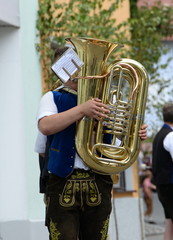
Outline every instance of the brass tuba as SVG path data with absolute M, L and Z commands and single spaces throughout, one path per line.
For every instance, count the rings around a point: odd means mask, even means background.
M 108 105 L 111 112 L 108 119 L 104 119 L 100 121 L 86 117 L 80 120 L 77 126 L 76 145 L 77 151 L 80 156 L 87 165 L 96 172 L 103 174 L 112 174 L 121 172 L 131 166 L 138 156 L 139 151 L 140 139 L 138 135 L 139 130 L 143 121 L 147 95 L 148 83 L 149 82 L 147 73 L 144 67 L 137 61 L 130 59 L 124 59 L 116 60 L 108 65 L 108 59 L 111 53 L 121 47 L 119 44 L 90 38 L 67 38 L 66 41 L 74 46 L 75 49 L 80 58 L 84 63 L 79 75 L 78 84 L 78 104 L 83 103 L 92 98 L 100 98 L 104 104 Z

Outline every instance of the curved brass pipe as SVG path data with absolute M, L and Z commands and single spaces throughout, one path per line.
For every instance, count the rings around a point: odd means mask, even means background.
M 108 104 L 111 111 L 108 118 L 101 121 L 98 121 L 94 119 L 86 118 L 81 119 L 77 125 L 76 144 L 77 151 L 85 163 L 93 170 L 102 174 L 112 174 L 123 171 L 132 165 L 136 158 L 139 152 L 140 137 L 137 135 L 143 121 L 149 80 L 147 72 L 143 66 L 137 61 L 130 59 L 124 59 L 116 60 L 107 66 L 108 59 L 111 53 L 121 47 L 119 44 L 96 39 L 82 38 L 68 38 L 67 41 L 72 43 L 80 59 L 84 62 L 78 81 L 78 104 L 83 103 L 92 98 L 100 98 L 104 104 Z M 127 94 L 123 93 L 125 84 L 128 84 Z M 109 142 L 105 141 L 106 137 L 110 138 Z M 119 146 L 115 143 L 119 141 Z

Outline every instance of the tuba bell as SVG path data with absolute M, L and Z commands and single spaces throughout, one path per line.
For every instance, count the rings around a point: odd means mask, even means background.
M 113 51 L 115 51 L 121 47 L 119 44 L 101 40 L 81 37 L 82 38 L 66 38 L 67 43 L 72 44 L 81 60 L 85 63 L 84 64 L 79 74 L 78 85 L 78 104 L 81 104 L 92 98 L 97 98 L 101 99 L 103 103 L 109 105 L 110 113 L 108 119 L 104 119 L 100 121 L 86 117 L 80 120 L 77 125 L 76 144 L 77 152 L 83 160 L 93 171 L 103 174 L 112 174 L 122 172 L 133 164 L 137 157 L 139 152 L 140 140 L 138 133 L 142 123 L 143 123 L 149 79 L 145 67 L 135 60 L 123 58 L 125 59 L 116 60 L 108 64 L 108 59 Z

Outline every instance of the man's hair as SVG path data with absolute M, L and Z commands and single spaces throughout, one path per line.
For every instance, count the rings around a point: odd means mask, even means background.
M 168 122 L 173 123 L 173 103 L 167 103 L 169 104 L 165 104 L 163 107 L 162 114 L 163 112 L 163 118 L 164 122 Z
M 64 54 L 64 52 L 69 48 L 67 47 L 58 47 L 60 48 L 56 48 L 54 52 L 54 56 L 53 61 L 54 62 Z

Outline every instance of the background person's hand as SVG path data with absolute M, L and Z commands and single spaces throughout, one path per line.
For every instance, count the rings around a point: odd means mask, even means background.
M 142 124 L 142 125 L 138 133 L 140 138 L 142 139 L 140 140 L 144 140 L 147 139 L 147 127 L 149 127 L 145 124 Z

